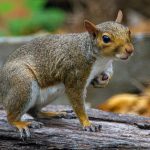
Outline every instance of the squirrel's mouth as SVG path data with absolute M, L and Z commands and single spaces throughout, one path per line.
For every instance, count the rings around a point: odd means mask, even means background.
M 131 55 L 127 55 L 129 54 L 125 55 L 117 54 L 116 57 L 121 60 L 128 60 Z
M 124 57 L 119 58 L 122 60 L 126 60 L 130 57 L 128 56 Z

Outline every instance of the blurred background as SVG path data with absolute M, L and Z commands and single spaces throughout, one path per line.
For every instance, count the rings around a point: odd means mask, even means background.
M 124 17 L 123 23 L 130 27 L 132 33 L 133 41 L 136 50 L 134 56 L 129 60 L 125 62 L 114 62 L 114 75 L 110 83 L 106 88 L 100 89 L 95 89 L 91 87 L 88 88 L 88 92 L 87 99 L 89 105 L 102 109 L 110 111 L 117 110 L 115 109 L 122 106 L 115 101 L 112 107 L 115 105 L 115 108 L 105 108 L 109 105 L 107 99 L 110 98 L 109 101 L 111 101 L 111 97 L 118 94 L 123 93 L 129 93 L 129 95 L 117 97 L 117 101 L 118 99 L 122 102 L 125 98 L 125 103 L 120 104 L 129 104 L 134 105 L 134 100 L 130 97 L 134 96 L 137 96 L 136 102 L 145 102 L 137 98 L 143 95 L 147 95 L 149 87 L 150 75 L 150 6 L 150 0 L 109 0 L 109 2 L 105 0 L 0 0 L 0 65 L 1 67 L 8 54 L 20 46 L 24 44 L 34 38 L 38 36 L 42 36 L 46 34 L 61 34 L 73 32 L 81 32 L 85 31 L 83 24 L 83 19 L 88 19 L 93 22 L 97 24 L 106 21 L 115 19 L 118 11 L 120 9 L 123 11 Z M 67 104 L 68 102 L 66 97 L 62 97 L 54 103 L 63 104 Z M 147 102 L 145 106 L 149 106 L 149 96 L 145 96 L 143 99 Z M 130 110 L 128 111 L 121 111 L 126 113 L 131 112 L 129 106 L 125 106 Z
M 26 35 L 33 34 L 41 32 L 78 32 L 84 30 L 83 25 L 83 21 L 85 18 L 90 20 L 96 23 L 99 23 L 105 21 L 114 19 L 119 9 L 123 10 L 124 14 L 124 23 L 130 25 L 133 33 L 138 33 L 143 32 L 145 33 L 150 31 L 149 24 L 150 26 L 149 16 L 150 18 L 150 1 L 148 0 L 110 0 L 107 2 L 104 0 L 46 0 L 0 0 L 0 36 L 11 36 Z

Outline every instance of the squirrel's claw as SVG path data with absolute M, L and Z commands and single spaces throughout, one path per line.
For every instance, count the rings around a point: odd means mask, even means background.
M 25 127 L 24 129 L 26 137 L 28 138 L 32 136 L 31 135 L 28 127 Z
M 26 128 L 18 128 L 18 129 L 20 133 L 20 138 L 24 141 L 25 138 L 30 138 L 31 136 L 30 132 L 28 127 L 24 127 Z
M 29 124 L 29 128 L 38 129 L 44 126 L 45 125 L 41 122 L 36 121 L 32 121 L 30 125 Z
M 44 124 L 40 122 L 34 121 L 33 121 L 29 123 L 28 126 L 21 127 L 17 127 L 20 133 L 20 137 L 23 141 L 25 138 L 30 138 L 31 136 L 29 128 L 33 128 L 36 129 L 41 128 Z
M 66 110 L 62 112 L 64 112 L 67 114 L 62 118 L 68 119 L 72 119 L 76 118 L 75 114 L 73 110 Z
M 92 123 L 92 125 L 84 127 L 83 128 L 84 131 L 93 132 L 99 132 L 101 129 L 101 125 L 93 125 Z

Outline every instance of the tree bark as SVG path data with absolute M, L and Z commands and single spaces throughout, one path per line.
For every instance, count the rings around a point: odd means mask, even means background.
M 49 105 L 45 110 L 54 111 L 67 111 L 67 115 L 64 119 L 63 117 L 47 119 L 39 119 L 40 122 L 44 123 L 43 127 L 38 129 L 30 129 L 32 136 L 31 138 L 23 140 L 21 139 L 19 134 L 14 127 L 12 127 L 7 123 L 6 114 L 4 110 L 0 110 L 0 150 L 6 150 L 4 149 L 14 150 L 18 150 L 22 149 L 25 150 L 39 149 L 43 150 L 48 149 L 80 149 L 123 149 L 123 150 L 128 149 L 150 149 L 150 118 L 143 117 L 131 115 L 125 115 L 109 113 L 94 109 L 88 109 L 87 111 L 90 119 L 94 124 L 98 124 L 102 126 L 101 132 L 91 132 L 83 131 L 78 120 L 75 116 L 75 114 L 71 112 L 71 107 L 67 106 L 57 105 Z

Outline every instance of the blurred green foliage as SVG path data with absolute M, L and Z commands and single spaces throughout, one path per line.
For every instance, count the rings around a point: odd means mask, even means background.
M 53 31 L 60 27 L 64 21 L 65 15 L 63 11 L 59 9 L 53 8 L 51 8 L 51 9 L 43 11 L 37 11 L 32 13 L 31 17 L 27 18 L 20 18 L 13 20 L 10 21 L 8 25 L 9 29 L 13 35 L 17 35 L 26 34 L 34 33 L 40 30 Z
M 43 10 L 43 6 L 45 5 L 46 0 L 25 0 L 25 4 L 27 7 L 28 8 L 32 10 L 33 11 L 38 11 Z
M 8 21 L 8 29 L 11 34 L 16 35 L 25 35 L 37 32 L 41 30 L 50 31 L 50 32 L 55 30 L 60 27 L 63 23 L 65 19 L 65 12 L 62 10 L 58 8 L 54 8 L 44 9 L 44 6 L 46 1 L 44 0 L 24 0 L 25 5 L 23 6 L 25 7 L 30 11 L 30 15 L 27 17 L 19 18 L 15 19 L 13 18 Z M 0 11 L 4 11 L 6 10 L 8 11 L 12 10 L 12 7 L 13 5 L 6 3 L 0 6 Z M 4 10 L 4 7 L 5 8 L 7 9 Z M 0 32 L 1 33 L 3 34 L 3 32 Z
M 15 5 L 11 2 L 1 2 L 0 7 L 0 14 L 3 14 L 12 10 L 14 6 Z

